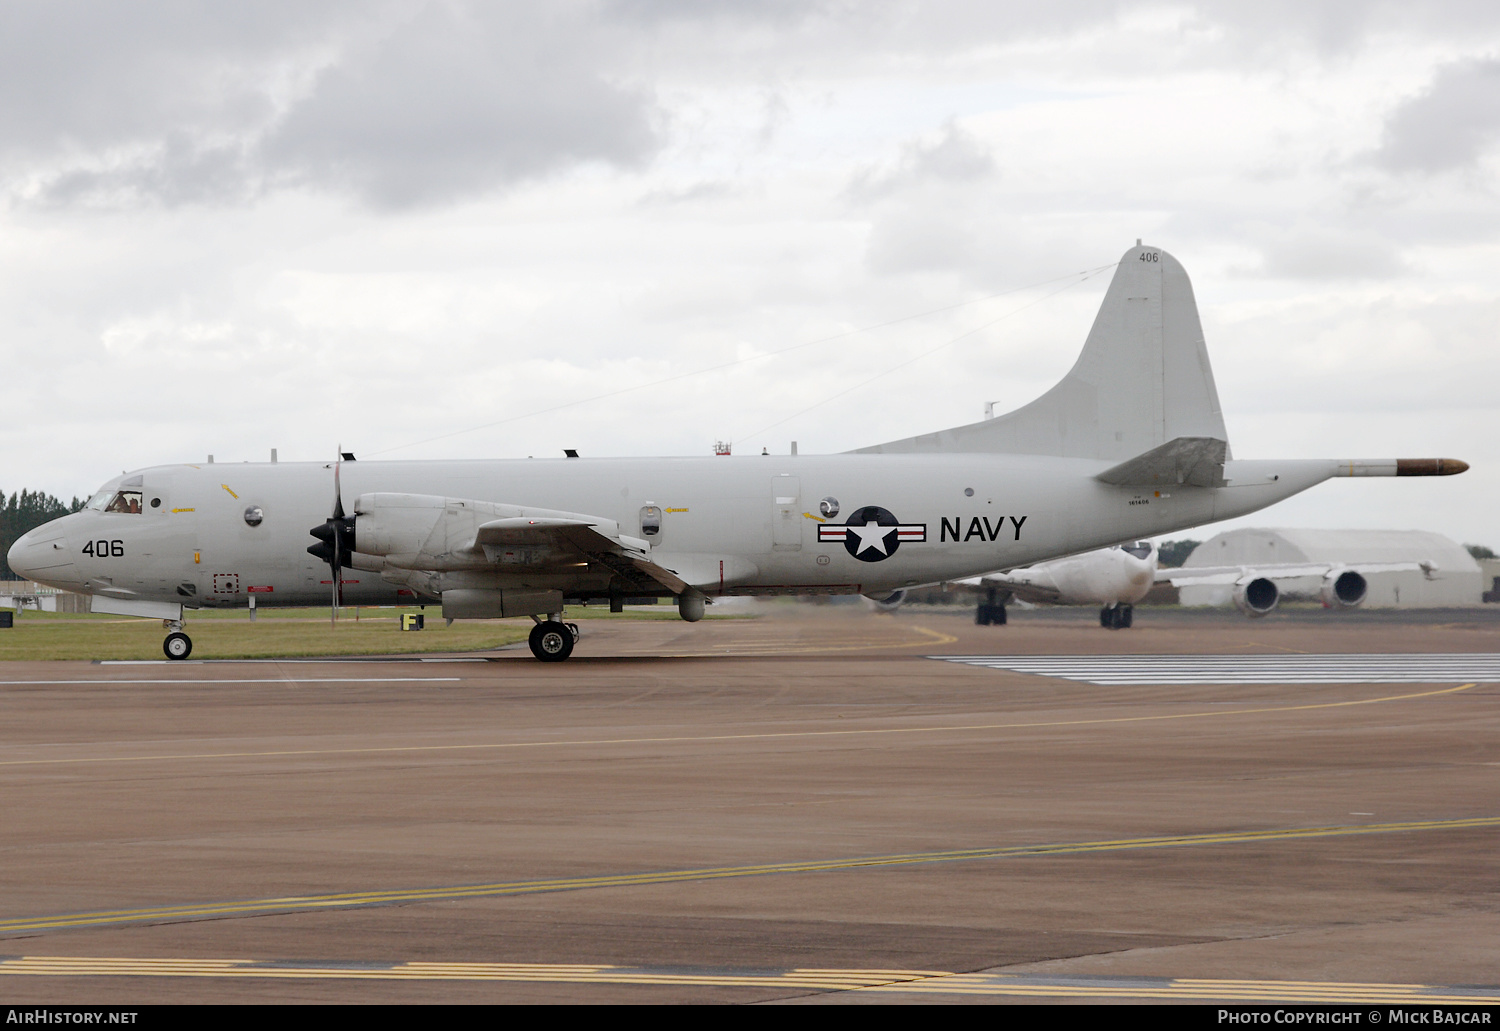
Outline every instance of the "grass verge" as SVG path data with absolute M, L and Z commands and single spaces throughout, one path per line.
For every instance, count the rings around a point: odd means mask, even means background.
M 193 641 L 192 659 L 228 659 L 405 654 L 486 650 L 525 641 L 533 624 L 530 619 L 460 620 L 447 627 L 437 607 L 426 609 L 426 628 L 417 633 L 399 630 L 399 615 L 416 609 L 376 608 L 342 609 L 337 626 L 331 626 L 327 609 L 261 609 L 252 623 L 246 610 L 188 612 L 185 629 Z M 0 630 L 0 661 L 136 660 L 163 659 L 162 642 L 166 632 L 159 620 L 88 614 L 61 614 L 29 610 L 17 614 L 12 629 Z M 569 621 L 677 619 L 675 608 L 633 610 L 616 615 L 597 608 L 574 608 L 566 613 Z

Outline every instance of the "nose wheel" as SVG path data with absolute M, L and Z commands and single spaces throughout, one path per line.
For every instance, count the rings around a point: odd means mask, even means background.
M 192 650 L 192 642 L 188 635 L 180 631 L 174 631 L 166 636 L 163 643 L 163 650 L 167 658 L 171 660 L 182 660 L 188 658 Z

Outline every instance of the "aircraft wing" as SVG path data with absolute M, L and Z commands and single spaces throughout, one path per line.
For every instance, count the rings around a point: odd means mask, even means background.
M 1169 582 L 1174 586 L 1197 585 L 1227 585 L 1255 579 L 1281 580 L 1312 576 L 1325 577 L 1334 570 L 1357 572 L 1362 575 L 1371 573 L 1421 570 L 1427 579 L 1435 579 L 1437 567 L 1429 562 L 1367 563 L 1290 563 L 1209 567 L 1187 567 L 1158 569 L 1155 582 Z
M 358 568 L 440 574 L 468 571 L 531 579 L 543 575 L 559 581 L 603 575 L 627 589 L 685 591 L 689 585 L 672 571 L 653 561 L 649 542 L 622 534 L 616 521 L 584 514 L 437 496 L 375 493 L 360 496 L 355 503 L 356 522 L 353 564 Z
M 478 525 L 473 546 L 482 550 L 491 563 L 503 562 L 508 554 L 540 547 L 553 557 L 556 564 L 593 561 L 606 565 L 627 580 L 642 584 L 642 575 L 675 593 L 686 590 L 688 585 L 671 571 L 651 560 L 649 542 L 617 533 L 612 535 L 598 528 L 609 521 L 578 515 L 546 517 L 513 517 L 491 520 Z

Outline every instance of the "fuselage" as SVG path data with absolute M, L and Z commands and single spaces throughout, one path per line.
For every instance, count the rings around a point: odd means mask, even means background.
M 979 454 L 843 455 L 682 458 L 345 462 L 339 467 L 343 504 L 375 491 L 433 495 L 568 511 L 616 521 L 621 531 L 651 542 L 651 558 L 707 594 L 870 593 L 968 577 L 1245 514 L 1290 496 L 1336 473 L 1334 461 L 1228 462 L 1225 486 L 1160 489 L 1110 485 L 1094 479 L 1107 462 L 1039 456 Z M 16 542 L 8 561 L 20 575 L 71 591 L 200 607 L 256 605 L 326 604 L 330 566 L 307 553 L 311 529 L 328 518 L 334 503 L 334 463 L 220 463 L 156 466 L 104 484 L 89 508 L 39 527 Z M 409 587 L 357 566 L 343 570 L 345 604 L 390 604 L 414 598 Z M 117 501 L 126 490 L 135 506 Z

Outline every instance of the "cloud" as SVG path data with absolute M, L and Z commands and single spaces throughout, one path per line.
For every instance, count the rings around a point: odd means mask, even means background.
M 1341 229 L 1315 224 L 1292 227 L 1249 227 L 1246 232 L 1253 237 L 1261 237 L 1262 264 L 1259 269 L 1243 271 L 1269 278 L 1317 280 L 1364 279 L 1388 279 L 1408 272 L 1398 249 L 1387 236 L 1375 233 Z
M 1377 163 L 1393 171 L 1434 173 L 1472 166 L 1500 137 L 1500 58 L 1460 60 L 1440 67 L 1427 90 L 1397 106 L 1386 123 L 1384 141 L 1376 156 Z
M 132 19 L 112 9 L 7 6 L 0 19 L 0 175 L 13 193 L 49 204 L 120 206 L 139 200 L 163 203 L 238 203 L 275 187 L 352 194 L 373 207 L 403 208 L 467 198 L 589 162 L 631 167 L 652 157 L 659 145 L 656 104 L 648 89 L 609 78 L 609 35 L 598 30 L 589 3 L 485 6 L 427 3 L 366 8 L 316 5 L 317 15 L 271 7 L 255 18 L 190 4 Z
M 629 166 L 647 159 L 659 144 L 651 123 L 652 100 L 645 91 L 609 83 L 597 72 L 594 49 L 569 20 L 514 7 L 503 17 L 480 17 L 447 8 L 408 22 L 366 53 L 355 55 L 321 73 L 313 90 L 269 135 L 261 152 L 268 167 L 313 186 L 343 186 L 376 206 L 402 207 L 471 195 L 587 161 Z
M 980 139 L 952 119 L 942 127 L 939 137 L 933 142 L 915 141 L 903 145 L 899 156 L 893 164 L 885 166 L 870 166 L 855 174 L 847 191 L 860 200 L 874 200 L 904 190 L 931 184 L 969 183 L 994 177 L 998 171 L 990 151 Z

